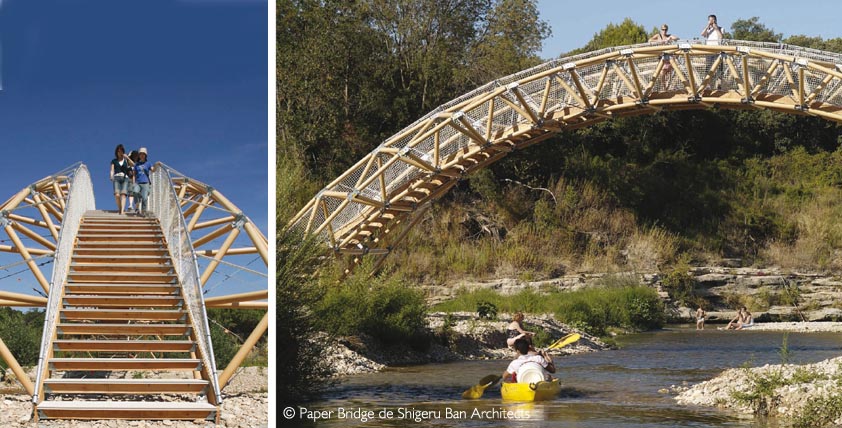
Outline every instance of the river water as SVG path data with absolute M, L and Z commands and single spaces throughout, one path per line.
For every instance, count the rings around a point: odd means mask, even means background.
M 673 385 L 692 384 L 711 378 L 726 368 L 782 362 L 780 353 L 784 332 L 694 330 L 689 326 L 674 326 L 660 331 L 625 336 L 618 339 L 621 349 L 556 358 L 557 374 L 565 386 L 558 398 L 549 402 L 531 403 L 502 402 L 498 386 L 488 388 L 481 400 L 461 400 L 460 393 L 486 375 L 502 373 L 508 362 L 503 360 L 472 361 L 397 368 L 378 373 L 354 376 L 331 388 L 321 401 L 296 409 L 295 419 L 323 417 L 316 425 L 332 427 L 401 427 L 408 426 L 463 427 L 741 427 L 777 428 L 777 421 L 747 419 L 719 409 L 676 405 L 672 395 L 657 392 Z M 808 363 L 842 355 L 842 335 L 835 333 L 788 333 L 789 362 Z

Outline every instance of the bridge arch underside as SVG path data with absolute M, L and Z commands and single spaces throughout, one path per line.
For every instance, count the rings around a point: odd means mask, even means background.
M 293 231 L 316 235 L 338 253 L 351 257 L 350 269 L 364 254 L 376 255 L 375 269 L 415 225 L 431 202 L 443 196 L 462 178 L 501 159 L 513 151 L 538 143 L 564 130 L 574 130 L 618 117 L 655 113 L 661 111 L 711 108 L 762 109 L 814 116 L 842 123 L 842 55 L 787 45 L 730 40 L 714 47 L 683 42 L 663 45 L 645 44 L 613 48 L 552 61 L 487 84 L 442 106 L 390 138 L 319 192 L 288 224 Z

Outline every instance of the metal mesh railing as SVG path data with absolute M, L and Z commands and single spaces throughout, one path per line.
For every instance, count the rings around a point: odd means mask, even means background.
M 204 366 L 208 368 L 211 377 L 210 381 L 219 405 L 221 398 L 210 332 L 197 263 L 197 259 L 191 239 L 187 229 L 180 202 L 175 191 L 170 168 L 158 162 L 151 176 L 150 210 L 159 220 L 189 311 Z
M 45 370 L 46 358 L 50 350 L 51 341 L 56 328 L 58 308 L 62 298 L 74 244 L 81 220 L 86 211 L 95 209 L 95 201 L 89 173 L 85 165 L 78 163 L 53 175 L 56 176 L 66 176 L 69 187 L 65 211 L 63 215 L 51 276 L 48 300 L 45 313 L 45 321 L 38 364 L 33 402 L 37 405 L 42 385 L 42 376 Z
M 698 103 L 701 90 L 711 90 L 704 95 L 713 103 L 712 91 L 738 95 L 736 102 L 752 103 L 755 96 L 771 95 L 790 99 L 798 110 L 810 112 L 804 103 L 842 104 L 842 78 L 837 77 L 842 68 L 842 55 L 784 44 L 728 40 L 721 41 L 722 52 L 696 38 L 665 44 L 650 43 L 613 47 L 554 60 L 491 82 L 438 107 L 380 144 L 376 149 L 323 189 L 291 222 L 290 227 L 298 232 L 316 233 L 320 239 L 337 247 L 359 244 L 351 234 L 363 229 L 367 219 L 398 201 L 407 188 L 457 164 L 460 155 L 492 145 L 499 136 L 543 127 L 543 118 L 553 116 L 557 121 L 556 129 L 570 119 L 575 120 L 594 113 L 607 114 L 649 105 L 650 97 L 659 93 L 689 91 L 666 102 Z M 655 75 L 671 57 L 677 69 Z M 765 99 L 765 107 L 778 103 L 781 109 L 794 106 Z M 409 197 L 412 211 L 425 201 Z M 842 121 L 842 115 L 832 111 L 833 119 Z M 803 77 L 803 87 L 798 87 L 799 72 Z

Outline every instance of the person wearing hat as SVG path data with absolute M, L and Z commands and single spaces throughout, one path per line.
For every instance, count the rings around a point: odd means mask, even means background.
M 154 168 L 147 158 L 148 155 L 146 147 L 141 147 L 138 151 L 138 158 L 137 162 L 133 162 L 133 169 L 135 173 L 135 182 L 139 188 L 139 192 L 135 202 L 138 214 L 143 214 L 144 212 L 149 210 L 149 202 L 148 198 L 149 194 L 149 186 L 151 182 L 149 178 L 149 173 L 155 170 Z

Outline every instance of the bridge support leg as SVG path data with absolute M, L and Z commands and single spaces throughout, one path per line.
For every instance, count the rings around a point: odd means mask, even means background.
M 0 338 L 0 356 L 12 370 L 18 380 L 31 397 L 34 393 L 34 387 L 24 371 L 3 341 Z
M 11 225 L 7 225 L 4 229 L 16 247 L 30 269 L 45 292 L 49 294 L 50 290 L 50 286 L 48 281 L 43 275 L 37 265 L 33 260 L 29 252 L 23 244 Z
M 268 310 L 259 323 L 240 348 L 218 379 L 220 387 L 220 389 L 224 388 L 236 370 L 261 337 L 268 327 Z

